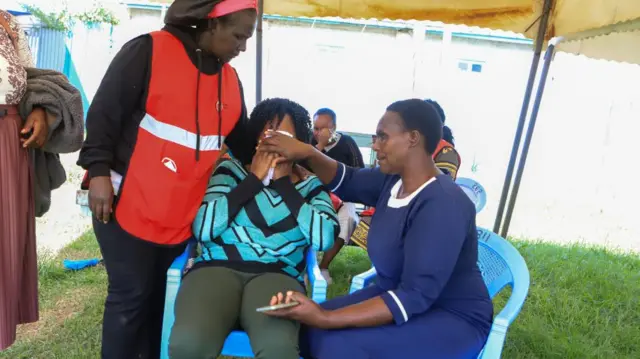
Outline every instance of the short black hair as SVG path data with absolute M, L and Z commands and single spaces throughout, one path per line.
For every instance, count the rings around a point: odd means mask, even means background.
M 334 126 L 336 126 L 337 122 L 337 118 L 336 114 L 332 109 L 328 108 L 319 108 L 314 115 L 314 118 L 320 115 L 326 115 L 330 117 Z
M 436 107 L 430 103 L 420 99 L 410 99 L 395 102 L 388 106 L 386 110 L 399 114 L 403 121 L 406 130 L 411 131 L 416 130 L 425 138 L 425 149 L 428 154 L 433 154 L 442 138 L 442 121 Z
M 444 125 L 446 118 L 445 113 L 443 109 L 439 104 L 438 102 L 432 99 L 427 99 L 424 101 L 432 105 L 436 110 L 440 116 L 443 124 L 443 134 L 442 139 L 443 139 L 453 145 L 454 145 L 454 139 L 452 131 L 448 126 Z
M 249 120 L 245 126 L 245 131 L 247 140 L 245 146 L 250 149 L 242 158 L 236 158 L 245 165 L 250 163 L 254 155 L 258 140 L 268 123 L 275 119 L 277 120 L 276 127 L 283 121 L 285 115 L 289 115 L 292 119 L 295 130 L 294 136 L 300 141 L 306 143 L 311 143 L 313 134 L 312 129 L 312 125 L 309 113 L 304 107 L 297 103 L 288 99 L 280 98 L 272 98 L 264 100 L 257 104 L 251 113 Z
M 446 119 L 445 113 L 443 109 L 439 104 L 438 102 L 432 99 L 427 99 L 424 101 L 430 104 L 435 108 L 439 115 L 443 124 L 445 123 Z

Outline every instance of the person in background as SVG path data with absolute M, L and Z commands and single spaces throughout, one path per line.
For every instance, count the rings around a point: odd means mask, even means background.
M 33 174 L 29 164 L 28 147 L 39 147 L 43 145 L 48 135 L 46 116 L 42 109 L 35 109 L 27 119 L 20 118 L 18 106 L 27 89 L 27 74 L 25 68 L 34 66 L 33 61 L 26 36 L 13 16 L 4 10 L 0 10 L 0 257 L 0 352 L 12 345 L 16 337 L 16 325 L 38 321 L 38 276 L 36 252 L 35 212 L 33 194 L 31 186 Z M 29 130 L 24 125 L 24 119 L 31 124 L 33 131 L 29 136 L 23 137 Z
M 72 86 L 64 75 L 56 71 L 35 68 L 27 37 L 15 17 L 6 11 L 0 9 L 0 352 L 15 342 L 17 325 L 38 321 L 38 274 L 36 246 L 35 218 L 44 215 L 51 207 L 51 191 L 61 186 L 66 180 L 66 174 L 59 158 L 60 153 L 75 152 L 80 148 L 84 134 L 82 101 L 78 90 Z
M 193 231 L 202 251 L 181 284 L 176 300 L 175 321 L 169 343 L 170 357 L 176 359 L 217 358 L 229 333 L 239 324 L 248 333 L 255 358 L 270 359 L 298 359 L 298 322 L 270 317 L 255 311 L 266 303 L 274 292 L 291 290 L 304 291 L 302 275 L 306 267 L 305 253 L 310 245 L 317 251 L 331 248 L 338 228 L 338 221 L 327 191 L 316 176 L 302 178 L 297 172 L 293 162 L 282 162 L 274 167 L 276 156 L 256 151 L 250 163 L 241 163 L 234 159 L 225 160 L 218 166 L 210 180 L 208 189 L 193 224 Z M 283 131 L 304 143 L 311 142 L 311 121 L 308 113 L 301 105 L 286 99 L 273 98 L 262 101 L 253 110 L 247 128 L 247 136 L 253 139 L 251 149 L 255 148 L 267 128 Z M 270 168 L 274 176 L 268 179 Z
M 102 359 L 159 358 L 166 283 L 166 272 L 173 260 L 184 250 L 186 243 L 192 236 L 191 225 L 203 198 L 210 175 L 225 143 L 236 157 L 243 158 L 246 111 L 241 83 L 235 70 L 228 62 L 246 50 L 246 42 L 253 34 L 257 19 L 256 0 L 176 0 L 170 6 L 164 19 L 166 26 L 161 30 L 135 38 L 125 45 L 115 57 L 105 75 L 88 111 L 86 140 L 77 163 L 89 172 L 89 205 L 94 216 L 93 225 L 103 257 L 109 282 L 104 314 L 102 340 Z
M 314 126 L 313 130 L 314 140 L 313 144 L 317 149 L 336 161 L 343 163 L 351 167 L 358 168 L 364 168 L 364 163 L 362 155 L 354 139 L 350 136 L 336 131 L 337 120 L 336 113 L 332 110 L 328 108 L 322 108 L 317 110 L 314 116 Z M 333 247 L 325 253 L 319 266 L 324 277 L 330 285 L 332 281 L 328 268 L 330 264 L 345 244 L 348 244 L 352 234 L 358 222 L 358 217 L 354 203 L 341 201 L 338 197 L 333 200 L 337 205 L 338 217 L 340 221 L 340 231 L 338 238 Z
M 313 126 L 313 144 L 316 148 L 335 160 L 355 168 L 364 168 L 364 163 L 362 155 L 354 139 L 348 135 L 337 131 L 337 117 L 335 112 L 328 108 L 321 108 L 314 113 Z
M 374 284 L 354 293 L 317 304 L 300 292 L 278 293 L 272 297 L 270 304 L 297 301 L 297 306 L 266 313 L 273 316 L 297 320 L 309 327 L 304 357 L 319 359 L 349 358 L 354 359 L 396 358 L 413 359 L 476 358 L 485 343 L 492 325 L 493 305 L 478 266 L 478 246 L 475 206 L 449 175 L 442 174 L 431 157 L 442 137 L 442 125 L 440 117 L 434 106 L 420 99 L 410 99 L 390 104 L 378 124 L 373 149 L 377 154 L 379 167 L 372 169 L 355 169 L 336 162 L 312 147 L 288 137 L 276 134 L 264 140 L 258 150 L 268 153 L 276 153 L 289 161 L 305 160 L 321 181 L 347 201 L 357 202 L 376 207 L 368 240 L 368 253 L 378 275 Z
M 451 129 L 445 125 L 446 116 L 444 111 L 440 105 L 434 100 L 428 99 L 424 101 L 434 106 L 442 121 L 443 129 L 443 135 L 433 155 L 437 167 L 445 173 L 450 175 L 455 180 L 457 177 L 458 172 L 461 165 L 461 159 L 459 154 L 455 148 L 454 139 Z

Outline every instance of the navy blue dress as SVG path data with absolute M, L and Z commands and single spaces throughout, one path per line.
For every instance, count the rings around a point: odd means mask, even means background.
M 340 164 L 335 178 L 329 186 L 339 197 L 348 202 L 362 203 L 376 208 L 369 231 L 368 250 L 370 258 L 379 275 L 374 285 L 352 294 L 327 301 L 321 305 L 330 310 L 352 305 L 377 296 L 382 298 L 393 315 L 394 323 L 377 327 L 328 330 L 308 328 L 303 349 L 304 356 L 319 359 L 373 359 L 377 358 L 426 359 L 475 358 L 486 341 L 492 323 L 493 306 L 477 265 L 478 248 L 474 205 L 449 176 L 442 175 L 432 179 L 406 198 L 398 199 L 397 194 L 401 186 L 400 176 L 385 175 L 377 169 L 353 169 Z

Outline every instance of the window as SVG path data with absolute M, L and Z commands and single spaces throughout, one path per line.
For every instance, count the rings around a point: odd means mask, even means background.
M 468 72 L 481 73 L 483 70 L 484 62 L 480 61 L 461 59 L 458 62 L 457 66 L 460 71 L 464 72 Z

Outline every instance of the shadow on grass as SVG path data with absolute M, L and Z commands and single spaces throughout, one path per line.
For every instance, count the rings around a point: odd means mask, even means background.
M 594 247 L 588 248 L 577 245 L 565 247 L 539 242 L 513 241 L 515 245 L 525 258 L 530 269 L 532 281 L 528 299 L 520 315 L 509 330 L 503 358 L 640 358 L 640 258 L 636 255 L 622 254 Z M 20 327 L 18 340 L 12 348 L 0 354 L 0 358 L 23 359 L 78 359 L 99 358 L 102 311 L 106 289 L 106 275 L 103 267 L 99 266 L 76 272 L 65 271 L 61 266 L 64 258 L 79 259 L 99 257 L 98 246 L 92 234 L 86 234 L 68 246 L 58 256 L 44 256 L 40 262 L 40 282 L 41 322 Z M 329 296 L 333 297 L 347 292 L 352 277 L 368 269 L 370 265 L 365 253 L 357 248 L 349 247 L 342 252 L 330 267 L 335 284 L 330 287 Z M 495 299 L 496 313 L 502 308 L 508 296 L 508 288 Z

